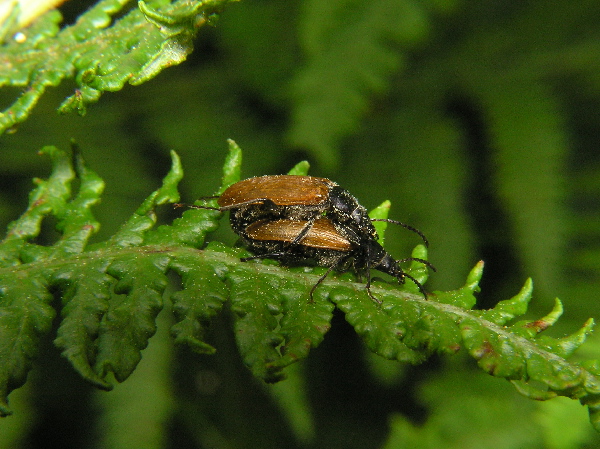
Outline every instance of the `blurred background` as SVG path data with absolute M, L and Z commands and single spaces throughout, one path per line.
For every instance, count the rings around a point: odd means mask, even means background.
M 50 161 L 35 153 L 46 144 L 68 149 L 72 137 L 78 142 L 90 167 L 107 181 L 106 193 L 95 212 L 102 225 L 97 241 L 111 236 L 169 171 L 171 148 L 181 156 L 186 176 L 181 186 L 183 202 L 211 194 L 218 188 L 229 137 L 244 149 L 244 177 L 284 173 L 302 159 L 311 162 L 311 175 L 328 177 L 351 191 L 369 210 L 387 199 L 393 201 L 390 217 L 420 228 L 430 240 L 430 260 L 439 269 L 425 286 L 429 291 L 460 288 L 473 265 L 482 258 L 486 263 L 478 307 L 487 308 L 516 294 L 528 276 L 534 279 L 534 297 L 527 318 L 534 319 L 549 313 L 556 296 L 564 302 L 565 315 L 549 333 L 558 337 L 576 331 L 588 317 L 599 317 L 600 201 L 600 0 L 473 1 L 457 0 L 244 0 L 228 5 L 214 28 L 201 28 L 189 59 L 143 85 L 104 95 L 84 116 L 60 116 L 54 111 L 75 86 L 68 81 L 46 93 L 28 120 L 0 138 L 0 220 L 4 227 L 25 209 L 32 178 L 49 175 Z M 10 395 L 14 415 L 0 421 L 0 448 L 430 448 L 559 449 L 600 447 L 600 439 L 588 423 L 586 410 L 574 401 L 558 399 L 543 404 L 521 398 L 509 383 L 483 374 L 468 356 L 434 357 L 422 366 L 406 366 L 369 355 L 341 314 L 336 314 L 331 331 L 306 362 L 290 368 L 288 380 L 270 387 L 254 380 L 240 361 L 226 313 L 215 324 L 211 340 L 219 352 L 209 358 L 172 345 L 168 330 L 171 317 L 166 309 L 159 317 L 159 329 L 133 376 L 110 393 L 96 391 L 79 378 L 48 339 L 26 385 Z M 388 227 L 385 247 L 398 258 L 407 257 L 420 238 L 401 228 Z M 91 2 L 68 2 L 60 9 L 70 24 Z M 584 358 L 600 358 L 598 337 L 592 337 L 579 353 Z M 16 91 L 0 90 L 0 105 L 9 104 Z M 214 238 L 236 241 L 225 225 Z M 171 220 L 177 214 L 165 206 L 162 219 Z

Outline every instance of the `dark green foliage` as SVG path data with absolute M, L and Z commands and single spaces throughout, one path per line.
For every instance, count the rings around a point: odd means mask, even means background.
M 102 0 L 80 16 L 75 24 L 59 29 L 61 15 L 56 11 L 46 14 L 32 26 L 19 33 L 19 39 L 11 37 L 17 30 L 5 31 L 11 38 L 5 39 L 0 58 L 0 86 L 16 86 L 25 88 L 22 94 L 0 116 L 0 133 L 25 120 L 47 87 L 59 85 L 65 78 L 75 77 L 77 90 L 61 104 L 59 111 L 65 113 L 75 111 L 82 115 L 86 113 L 86 105 L 97 101 L 103 92 L 120 90 L 127 83 L 138 85 L 154 77 L 165 68 L 181 63 L 193 49 L 192 40 L 199 27 L 210 21 L 214 21 L 216 14 L 229 0 L 176 1 L 172 3 L 167 0 L 139 1 L 139 8 L 127 11 L 131 2 L 122 0 Z M 125 14 L 114 22 L 113 17 L 119 14 Z
M 156 331 L 155 319 L 163 306 L 163 294 L 168 283 L 167 272 L 171 269 L 181 277 L 181 289 L 170 296 L 176 322 L 171 329 L 176 343 L 186 343 L 194 352 L 212 354 L 216 349 L 206 342 L 207 328 L 228 300 L 233 320 L 233 330 L 242 359 L 255 376 L 269 383 L 283 380 L 285 367 L 307 357 L 310 350 L 320 344 L 330 327 L 334 305 L 340 309 L 371 351 L 387 359 L 419 364 L 435 353 L 456 353 L 464 347 L 486 373 L 511 380 L 521 394 L 536 399 L 547 399 L 560 395 L 574 398 L 589 406 L 593 425 L 599 427 L 600 378 L 592 361 L 585 366 L 565 360 L 584 342 L 594 323 L 591 319 L 576 334 L 560 339 L 538 335 L 556 322 L 563 310 L 559 300 L 550 314 L 540 320 L 509 323 L 526 311 L 533 287 L 529 280 L 519 294 L 489 310 L 472 310 L 484 263 L 479 263 L 471 272 L 464 287 L 454 291 L 432 293 L 426 301 L 411 281 L 401 287 L 379 283 L 372 289 L 383 301 L 378 305 L 367 296 L 363 285 L 340 279 L 328 279 L 316 291 L 314 304 L 308 300 L 308 292 L 318 277 L 299 268 L 290 269 L 263 262 L 242 263 L 238 260 L 242 252 L 213 243 L 204 248 L 205 235 L 217 227 L 218 212 L 191 208 L 172 224 L 155 227 L 157 206 L 178 201 L 177 185 L 183 176 L 178 157 L 173 153 L 173 165 L 162 186 L 148 197 L 123 227 L 106 242 L 85 245 L 98 226 L 90 211 L 103 190 L 103 182 L 84 164 L 76 147 L 72 164 L 67 154 L 52 146 L 42 150 L 52 158 L 54 170 L 48 180 L 38 180 L 27 211 L 11 225 L 2 246 L 0 325 L 0 386 L 2 415 L 10 414 L 6 400 L 8 393 L 23 384 L 41 340 L 47 335 L 55 314 L 53 296 L 61 298 L 61 320 L 55 344 L 82 376 L 101 389 L 110 389 L 109 374 L 121 383 L 133 373 L 150 338 Z M 241 151 L 230 141 L 230 155 L 225 165 L 223 189 L 240 178 Z M 33 242 L 44 219 L 55 216 L 60 237 L 48 247 Z M 408 272 L 423 284 L 427 279 L 427 267 L 414 261 Z M 426 248 L 418 245 L 412 257 L 426 258 Z M 292 172 L 305 173 L 308 165 L 300 163 Z M 77 179 L 78 189 L 71 187 Z
M 19 317 L 28 337 L 15 340 L 24 360 L 43 343 L 26 385 L 9 396 L 14 415 L 0 422 L 0 447 L 51 447 L 48 437 L 60 431 L 59 447 L 294 447 L 343 449 L 408 448 L 580 449 L 600 446 L 580 404 L 571 400 L 529 401 L 514 392 L 514 386 L 531 397 L 550 398 L 556 391 L 537 381 L 500 382 L 478 367 L 468 348 L 485 370 L 516 377 L 530 369 L 522 363 L 526 354 L 536 377 L 553 377 L 554 366 L 572 380 L 555 389 L 576 397 L 598 367 L 600 338 L 581 322 L 600 313 L 599 174 L 600 70 L 598 0 L 521 2 L 445 0 L 350 1 L 346 0 L 249 0 L 226 6 L 216 27 L 193 28 L 190 22 L 196 3 L 158 1 L 117 3 L 91 0 L 72 1 L 49 13 L 18 34 L 4 23 L 0 73 L 12 77 L 0 94 L 3 123 L 9 127 L 0 140 L 0 206 L 3 225 L 21 214 L 32 176 L 46 176 L 46 161 L 31 154 L 48 143 L 62 146 L 72 137 L 85 146 L 86 159 L 107 182 L 106 192 L 93 210 L 102 229 L 92 219 L 54 233 L 57 216 L 45 216 L 39 234 L 37 220 L 48 205 L 33 208 L 18 230 L 29 236 L 1 246 L 0 265 L 18 263 L 22 290 L 15 292 L 10 313 Z M 439 271 L 426 282 L 428 290 L 448 290 L 460 284 L 477 259 L 487 263 L 474 311 L 472 294 L 439 294 L 426 306 L 411 302 L 399 310 L 369 314 L 372 304 L 363 303 L 364 284 L 351 284 L 352 275 L 329 276 L 313 309 L 278 296 L 264 283 L 270 276 L 280 289 L 308 291 L 322 270 L 280 269 L 275 262 L 255 263 L 236 279 L 253 278 L 281 327 L 257 329 L 273 321 L 259 309 L 247 318 L 231 311 L 229 276 L 244 250 L 227 248 L 235 239 L 225 222 L 219 229 L 212 213 L 174 211 L 168 205 L 158 207 L 159 227 L 141 210 L 118 232 L 169 168 L 169 150 L 175 149 L 185 162 L 186 176 L 179 187 L 185 201 L 215 192 L 224 141 L 231 136 L 245 147 L 244 177 L 283 173 L 300 158 L 310 158 L 311 173 L 338 181 L 370 209 L 387 197 L 394 203 L 389 216 L 419 227 L 431 241 L 429 257 Z M 126 359 L 107 354 L 97 361 L 100 324 L 109 311 L 117 281 L 130 293 L 116 295 L 115 307 L 148 287 L 134 332 L 117 334 L 112 326 L 127 319 L 111 312 L 114 321 L 102 327 L 107 343 L 118 335 L 132 337 Z M 69 365 L 104 389 L 113 383 L 112 365 L 135 363 L 157 305 L 156 290 L 167 277 L 163 309 L 156 321 L 158 329 L 132 375 L 110 392 L 91 392 Z M 195 36 L 189 60 L 138 86 L 128 85 L 125 70 L 160 67 L 158 55 L 184 56 L 190 31 Z M 253 379 L 242 362 L 230 329 L 234 326 L 252 331 L 243 356 L 257 373 L 279 377 L 282 366 L 310 351 L 307 361 L 283 369 L 289 379 L 269 386 Z M 148 258 L 146 268 L 160 274 L 165 256 L 170 258 L 168 269 L 143 285 L 131 283 L 122 267 L 127 253 Z M 434 356 L 416 367 L 387 360 L 369 351 L 344 318 L 350 316 L 370 346 L 404 359 L 426 359 L 428 354 L 458 349 L 442 342 L 463 342 L 456 356 Z M 81 88 L 95 102 L 98 87 L 114 90 L 82 115 L 56 113 L 57 107 Z M 390 225 L 385 243 L 392 255 L 406 258 L 417 240 Z M 148 46 L 128 53 L 121 27 L 134 22 L 149 33 Z M 260 364 L 278 353 L 268 346 L 258 353 L 246 352 L 253 342 L 272 339 L 287 344 L 275 362 Z M 400 287 L 377 281 L 377 295 L 393 305 Z M 78 49 L 94 53 L 101 67 L 76 68 Z M 468 312 L 453 319 L 436 311 L 440 301 Z M 70 199 L 96 201 L 92 182 L 86 198 L 75 179 Z M 526 313 L 531 284 L 508 302 L 528 275 L 535 279 L 535 295 Z M 50 50 L 65 42 L 64 54 L 34 50 L 36 40 Z M 54 254 L 65 261 L 49 279 L 50 259 Z M 69 45 L 71 29 L 85 38 L 81 44 Z M 373 332 L 371 321 L 386 324 L 387 334 Z M 154 257 L 140 248 L 166 248 L 170 250 Z M 182 22 L 168 12 L 172 5 L 181 5 Z M 63 236 L 88 232 L 92 243 Z M 586 338 L 586 343 L 564 365 L 564 358 Z M 396 316 L 419 323 L 405 330 Z M 554 296 L 564 299 L 565 314 L 549 329 L 563 309 Z M 486 339 L 506 350 L 488 352 Z M 583 401 L 594 405 L 596 396 L 583 394 Z M 188 343 L 175 349 L 169 328 L 177 342 Z M 480 274 L 466 282 L 473 289 Z M 524 343 L 534 338 L 534 351 Z M 15 280 L 12 271 L 2 281 Z
M 310 149 L 325 165 L 332 166 L 339 163 L 335 150 L 343 136 L 355 128 L 369 107 L 369 98 L 376 94 L 381 94 L 388 89 L 390 77 L 404 65 L 404 51 L 422 40 L 428 32 L 428 8 L 440 8 L 433 1 L 411 2 L 392 0 L 359 1 L 351 0 L 340 0 L 325 2 L 317 1 L 306 1 L 303 6 L 303 23 L 299 38 L 306 57 L 306 64 L 291 83 L 295 99 L 293 126 L 289 131 L 292 144 Z

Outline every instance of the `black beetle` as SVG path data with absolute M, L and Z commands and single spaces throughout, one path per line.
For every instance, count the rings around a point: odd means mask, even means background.
M 292 244 L 307 225 L 306 221 L 283 219 L 255 221 L 239 234 L 246 246 L 257 255 L 242 259 L 244 261 L 262 258 L 274 258 L 285 264 L 297 264 L 313 260 L 317 265 L 328 267 L 327 271 L 310 290 L 311 302 L 315 290 L 333 269 L 344 270 L 351 260 L 356 272 L 365 272 L 367 277 L 366 289 L 368 294 L 375 302 L 380 303 L 370 291 L 371 281 L 370 269 L 375 269 L 393 276 L 403 285 L 406 277 L 415 283 L 425 298 L 428 296 L 420 282 L 402 270 L 398 263 L 416 260 L 435 270 L 429 262 L 419 258 L 411 258 L 396 260 L 372 237 L 363 239 L 360 244 L 353 243 L 340 234 L 333 221 L 327 218 L 317 218 L 298 244 Z

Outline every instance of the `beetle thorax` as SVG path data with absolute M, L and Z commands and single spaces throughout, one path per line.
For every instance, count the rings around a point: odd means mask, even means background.
M 369 230 L 367 231 L 374 230 L 366 209 L 357 202 L 359 201 L 346 190 L 338 186 L 334 186 L 330 191 L 329 199 L 331 207 L 329 213 L 332 216 L 338 221 L 350 224 L 355 226 L 362 231 Z

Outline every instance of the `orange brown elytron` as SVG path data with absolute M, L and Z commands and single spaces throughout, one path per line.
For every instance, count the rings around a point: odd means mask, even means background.
M 292 242 L 303 230 L 307 226 L 308 222 L 285 219 L 277 220 L 263 220 L 253 223 L 245 229 L 245 236 L 250 239 L 261 241 Z M 347 252 L 353 249 L 353 245 L 346 239 L 338 233 L 331 220 L 324 218 L 320 218 L 315 221 L 310 229 L 301 241 L 301 245 L 313 248 L 327 249 L 331 250 Z

